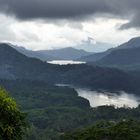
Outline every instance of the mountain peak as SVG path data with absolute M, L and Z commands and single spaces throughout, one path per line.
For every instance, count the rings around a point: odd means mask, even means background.
M 17 54 L 18 52 L 12 47 L 11 46 L 11 45 L 7 43 L 0 43 L 0 50 L 2 54 L 2 52 L 5 53 L 11 52 L 9 53 L 12 54 L 16 52 Z
M 139 41 L 140 41 L 140 36 L 136 37 L 135 37 L 129 40 L 128 42 Z
M 118 49 L 124 49 L 131 48 L 135 48 L 140 47 L 140 37 L 136 37 L 129 40 L 129 41 L 119 46 Z
M 0 43 L 0 48 L 1 52 L 4 51 L 5 52 L 9 52 L 9 50 L 11 54 L 14 53 L 19 54 L 19 53 L 15 48 L 14 46 L 13 48 L 13 45 L 9 43 Z M 21 52 L 20 55 L 23 55 Z

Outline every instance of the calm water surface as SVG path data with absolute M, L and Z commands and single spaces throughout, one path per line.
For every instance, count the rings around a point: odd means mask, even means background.
M 79 61 L 67 60 L 55 60 L 51 61 L 48 61 L 48 63 L 53 64 L 61 65 L 74 64 L 85 64 L 86 62 Z

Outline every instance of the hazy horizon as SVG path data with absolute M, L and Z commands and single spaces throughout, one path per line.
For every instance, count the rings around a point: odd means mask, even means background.
M 130 39 L 125 42 L 124 42 L 121 44 L 115 45 L 102 42 L 96 42 L 96 44 L 91 44 L 91 41 L 82 42 L 84 43 L 79 45 L 73 46 L 69 46 L 59 47 L 59 46 L 55 48 L 56 47 L 52 48 L 47 48 L 43 49 L 45 48 L 39 49 L 33 49 L 26 47 L 28 46 L 18 45 L 18 43 L 13 43 L 12 41 L 12 43 L 9 41 L 10 42 L 6 41 L 1 41 L 0 43 L 4 43 L 17 47 L 22 49 L 26 49 L 30 51 L 30 50 L 33 51 L 38 51 L 53 50 L 58 50 L 62 49 L 71 48 L 79 50 L 83 50 L 87 52 L 92 52 L 94 53 L 103 52 L 111 48 L 115 48 L 118 47 L 118 46 L 123 44 L 127 42 L 132 39 L 134 38 L 130 38 Z M 140 36 L 136 36 L 138 37 L 133 37 L 135 38 L 140 37 Z

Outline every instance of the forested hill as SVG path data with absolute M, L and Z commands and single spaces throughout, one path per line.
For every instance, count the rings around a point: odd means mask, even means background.
M 140 71 L 140 37 L 136 37 L 138 38 L 133 38 L 127 42 L 115 48 L 107 50 L 107 51 L 101 53 L 93 54 L 101 59 L 96 59 L 96 63 L 94 60 L 95 60 L 95 56 L 94 58 L 90 56 L 88 62 L 92 65 L 104 66 L 109 67 L 114 67 L 125 70 L 126 71 Z M 101 55 L 102 57 L 102 58 L 100 57 Z
M 135 71 L 140 70 L 140 37 L 136 37 L 129 40 L 129 41 L 122 44 L 117 47 L 109 49 L 106 51 L 98 53 L 96 53 L 83 57 L 80 59 L 79 60 L 85 61 L 92 65 L 104 66 L 109 67 L 114 67 L 125 70 L 125 71 L 129 71 L 131 70 Z
M 102 59 L 98 61 L 97 60 L 97 64 L 110 65 L 133 65 L 140 64 L 140 47 L 136 48 L 121 49 L 113 51 Z
M 90 137 L 93 139 L 99 136 L 106 136 L 103 134 L 110 134 L 114 136 L 113 134 L 120 136 L 121 139 L 123 134 L 123 140 L 126 140 L 124 136 L 131 136 L 131 134 L 136 134 L 136 138 L 139 136 L 139 128 L 139 123 L 134 123 L 136 127 L 130 127 L 133 126 L 129 121 L 128 125 L 124 121 L 124 125 L 121 125 L 121 127 L 115 127 L 117 122 L 121 120 L 132 119 L 140 121 L 140 106 L 131 109 L 126 107 L 118 108 L 111 106 L 102 106 L 94 108 L 90 108 L 88 100 L 78 96 L 78 94 L 73 88 L 63 87 L 58 87 L 48 84 L 44 82 L 24 80 L 0 80 L 0 85 L 6 88 L 10 95 L 15 98 L 17 102 L 20 106 L 27 114 L 27 118 L 30 123 L 30 128 L 27 132 L 27 138 L 24 140 L 63 140 L 60 138 L 65 132 L 64 139 L 72 140 L 73 136 L 76 137 L 74 140 L 79 140 L 82 134 L 84 134 L 83 140 L 88 140 L 85 138 Z M 99 124 L 100 128 L 96 126 L 92 127 L 91 132 L 88 128 L 84 130 L 84 128 L 88 127 L 92 125 L 101 120 L 108 121 L 105 126 L 103 121 Z M 78 132 L 67 134 L 70 132 L 76 131 L 74 129 L 81 129 L 83 130 Z M 111 131 L 112 125 L 116 128 L 114 131 Z M 130 135 L 127 132 L 128 130 L 132 132 Z M 109 125 L 111 120 L 113 122 L 111 126 Z M 111 136 L 109 140 L 113 140 Z M 134 140 L 138 140 L 140 139 L 131 139 Z M 119 139 L 114 139 L 117 140 Z
M 54 65 L 46 63 L 34 58 L 30 58 L 18 52 L 7 44 L 0 44 L 0 78 L 3 79 L 21 79 L 38 80 L 56 84 L 56 83 L 69 84 L 75 85 L 84 87 L 82 86 L 88 87 L 93 89 L 112 90 L 124 90 L 128 92 L 135 92 L 139 93 L 139 85 L 133 83 L 140 83 L 137 81 L 135 81 L 135 78 L 129 74 L 126 73 L 120 70 L 109 68 L 105 68 L 89 66 L 84 64 L 80 65 L 68 65 L 64 66 Z
M 104 122 L 98 123 L 95 125 L 86 129 L 84 129 L 78 130 L 74 132 L 69 134 L 65 134 L 62 138 L 62 140 L 81 140 L 82 137 L 82 140 L 115 140 L 139 140 L 140 138 L 140 122 L 136 121 L 129 120 L 127 121 L 122 121 L 117 123 L 113 122 Z
M 3 75 L 8 75 L 5 77 L 8 79 L 34 79 L 43 80 L 43 76 L 44 78 L 44 79 L 50 75 L 50 72 L 54 72 L 53 69 L 53 65 L 51 65 L 38 59 L 34 58 L 30 58 L 20 53 L 11 47 L 7 44 L 0 44 L 0 78 L 5 78 Z M 55 68 L 54 69 L 55 71 Z

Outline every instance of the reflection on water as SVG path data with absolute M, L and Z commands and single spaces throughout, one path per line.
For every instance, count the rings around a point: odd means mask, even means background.
M 78 91 L 79 96 L 83 97 L 89 100 L 91 107 L 95 107 L 103 105 L 115 105 L 117 107 L 123 107 L 124 105 L 130 107 L 137 107 L 139 104 L 140 98 L 137 97 L 132 94 L 128 94 L 124 92 L 122 92 L 118 95 L 114 93 L 102 93 L 94 91 L 91 91 L 83 89 L 76 89 L 77 93 Z
M 74 64 L 85 64 L 87 62 L 78 61 L 68 60 L 70 61 L 66 60 L 55 60 L 51 61 L 48 61 L 48 63 L 53 64 L 61 65 Z

